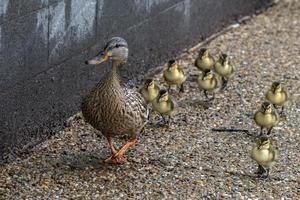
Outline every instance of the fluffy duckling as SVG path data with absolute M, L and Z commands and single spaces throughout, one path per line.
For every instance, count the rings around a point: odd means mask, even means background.
M 168 124 L 170 124 L 171 118 L 174 113 L 175 105 L 176 105 L 174 101 L 170 98 L 167 90 L 160 90 L 159 94 L 158 95 L 155 100 L 152 101 L 152 106 L 155 111 L 159 113 L 162 117 L 164 122 L 166 122 L 165 116 L 166 117 L 167 115 L 168 119 Z
M 220 89 L 224 89 L 226 87 L 228 82 L 230 78 L 234 75 L 235 69 L 234 64 L 233 66 L 229 60 L 229 58 L 226 54 L 222 54 L 217 61 L 214 66 L 216 73 L 222 77 L 222 88 Z
M 262 137 L 258 139 L 257 139 L 256 143 L 253 147 L 250 154 L 251 158 L 257 162 L 258 164 L 258 169 L 257 173 L 259 174 L 261 178 L 267 178 L 269 174 L 270 168 L 273 164 L 276 159 L 278 154 L 276 150 L 273 150 L 270 146 L 270 140 L 266 137 Z
M 145 82 L 144 86 L 145 87 L 141 88 L 140 92 L 145 100 L 148 104 L 152 102 L 157 96 L 159 92 L 159 87 L 156 85 L 155 84 L 153 80 L 151 79 L 147 79 Z
M 221 82 L 218 76 L 211 70 L 205 70 L 199 75 L 198 80 L 198 84 L 199 88 L 203 90 L 206 98 L 209 99 L 207 92 L 212 92 L 213 96 L 210 100 L 213 100 L 215 97 L 215 92 L 217 92 L 220 88 L 220 82 Z
M 174 85 L 179 86 L 180 88 L 179 92 L 184 92 L 184 88 L 183 85 L 186 80 L 186 76 L 183 70 L 180 68 L 175 60 L 170 60 L 168 63 L 168 67 L 163 73 L 164 78 L 169 86 L 168 91 L 169 91 L 171 86 Z
M 215 63 L 214 59 L 210 54 L 208 50 L 209 49 L 203 48 L 201 49 L 200 49 L 198 58 L 195 61 L 195 65 L 198 69 L 202 71 L 206 70 L 213 69 L 213 67 Z
M 281 112 L 282 115 L 284 109 L 284 105 L 287 103 L 288 99 L 288 94 L 287 92 L 280 82 L 273 82 L 271 88 L 267 91 L 265 95 L 267 100 L 271 102 L 274 106 L 276 109 L 278 105 L 282 107 Z
M 268 136 L 270 134 L 273 127 L 278 124 L 279 120 L 279 117 L 277 112 L 274 108 L 272 104 L 268 102 L 264 102 L 261 107 L 260 110 L 257 111 L 254 116 L 254 121 L 255 121 L 257 125 L 261 127 L 261 131 L 260 135 L 264 134 L 263 133 L 263 128 L 266 128 L 268 132 L 267 131 Z

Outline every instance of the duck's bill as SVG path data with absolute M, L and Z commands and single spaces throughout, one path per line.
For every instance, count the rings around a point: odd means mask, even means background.
M 108 53 L 104 52 L 100 52 L 97 56 L 91 59 L 86 61 L 86 64 L 93 65 L 101 64 L 102 63 L 108 60 L 109 58 L 109 57 Z

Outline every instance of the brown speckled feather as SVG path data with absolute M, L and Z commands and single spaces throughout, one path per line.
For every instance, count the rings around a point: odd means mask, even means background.
M 117 72 L 117 68 L 115 65 L 110 72 L 106 74 L 104 78 L 99 82 L 83 100 L 82 105 L 82 111 L 83 115 L 87 122 L 91 124 L 95 128 L 99 130 L 106 136 L 111 136 L 125 134 L 129 134 L 130 136 L 134 136 L 139 133 L 146 123 L 148 116 L 148 112 L 146 104 L 143 99 L 139 93 L 130 89 L 121 87 L 119 79 Z

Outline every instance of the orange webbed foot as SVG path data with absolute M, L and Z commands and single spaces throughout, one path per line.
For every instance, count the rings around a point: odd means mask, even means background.
M 111 137 L 110 139 L 108 136 L 108 142 L 110 146 L 112 153 L 113 154 L 104 161 L 106 163 L 115 164 L 119 164 L 126 163 L 127 161 L 124 155 L 127 149 L 136 144 L 136 139 L 135 137 L 130 139 L 127 143 L 123 145 L 119 151 L 117 152 L 112 143 Z
M 125 159 L 124 155 L 120 155 L 116 154 L 114 155 L 112 155 L 106 159 L 105 160 L 104 162 L 106 163 L 113 164 L 122 164 L 127 162 L 126 157 Z

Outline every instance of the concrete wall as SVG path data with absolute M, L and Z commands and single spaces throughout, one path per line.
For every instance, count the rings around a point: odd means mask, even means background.
M 83 64 L 86 59 L 95 54 L 104 41 L 113 36 L 122 36 L 128 41 L 130 48 L 130 57 L 128 66 L 125 70 L 125 79 L 129 79 L 131 75 L 141 74 L 160 63 L 166 61 L 173 56 L 178 55 L 183 48 L 189 47 L 205 38 L 243 15 L 247 15 L 269 4 L 271 0 L 146 0 L 0 0 L 0 142 L 0 160 L 9 160 L 14 157 L 14 152 L 24 151 L 61 128 L 65 119 L 78 110 L 81 98 L 96 81 L 100 79 L 107 67 L 88 67 Z

